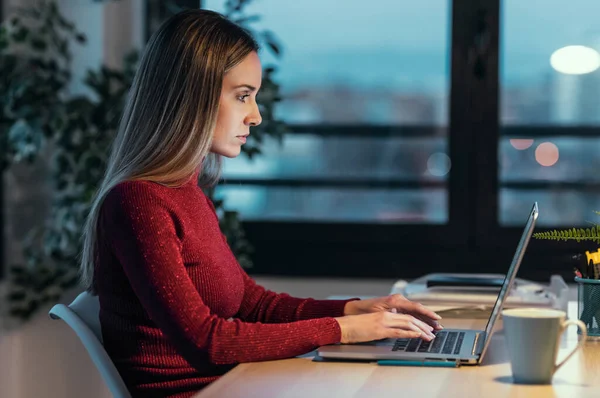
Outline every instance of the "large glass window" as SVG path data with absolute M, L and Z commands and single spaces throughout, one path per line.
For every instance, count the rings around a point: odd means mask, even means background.
M 501 30 L 501 114 L 502 136 L 499 147 L 500 172 L 499 219 L 502 226 L 521 223 L 521 212 L 536 198 L 545 215 L 539 219 L 541 225 L 582 225 L 595 217 L 592 211 L 600 209 L 598 196 L 600 132 L 600 110 L 600 27 L 597 16 L 600 12 L 600 3 L 593 0 L 574 0 L 567 3 L 559 0 L 503 1 L 503 24 Z
M 225 183 L 219 187 L 218 194 L 224 195 L 229 207 L 239 210 L 245 220 L 301 220 L 381 222 L 440 224 L 448 220 L 447 179 L 451 166 L 448 151 L 449 37 L 449 2 L 441 0 L 406 3 L 387 0 L 365 6 L 364 2 L 355 0 L 343 2 L 314 0 L 298 2 L 264 0 L 251 3 L 247 8 L 249 14 L 256 12 L 262 19 L 254 26 L 259 30 L 264 27 L 276 33 L 284 47 L 276 78 L 281 85 L 285 99 L 278 109 L 278 116 L 292 126 L 281 147 L 274 142 L 267 143 L 263 156 L 251 161 L 242 156 L 225 162 Z M 206 8 L 222 11 L 222 1 L 206 1 Z M 261 56 L 264 66 L 275 61 L 268 51 L 262 51 Z M 403 130 L 403 126 L 419 127 L 418 132 Z

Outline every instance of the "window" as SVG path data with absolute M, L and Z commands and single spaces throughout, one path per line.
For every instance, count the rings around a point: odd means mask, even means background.
M 499 217 L 502 225 L 514 225 L 521 221 L 518 216 L 519 210 L 535 199 L 539 201 L 543 214 L 539 221 L 542 226 L 569 226 L 584 225 L 595 218 L 593 211 L 600 209 L 598 169 L 600 161 L 597 153 L 600 148 L 600 103 L 597 98 L 600 91 L 600 32 L 596 16 L 600 11 L 600 3 L 590 0 L 573 0 L 567 5 L 559 0 L 518 2 L 508 1 L 503 3 L 503 13 L 501 65 L 501 113 L 502 137 L 499 144 L 501 185 L 499 201 Z
M 380 1 L 366 8 L 362 1 L 347 1 L 342 8 L 339 3 L 313 0 L 293 3 L 270 0 L 251 3 L 247 10 L 262 17 L 257 29 L 267 28 L 275 32 L 283 44 L 284 53 L 277 76 L 285 99 L 278 108 L 279 114 L 292 128 L 281 147 L 274 142 L 267 143 L 264 156 L 251 161 L 242 156 L 225 162 L 224 182 L 216 193 L 224 196 L 228 207 L 240 211 L 245 220 L 349 222 L 369 223 L 444 224 L 448 222 L 448 206 L 447 177 L 451 167 L 448 151 L 449 41 L 449 5 L 447 1 L 437 0 L 403 6 L 392 0 Z M 221 11 L 222 1 L 207 1 L 205 8 Z M 263 64 L 274 62 L 269 51 L 262 51 Z M 419 35 L 413 35 L 423 24 L 430 27 Z
M 5 233 L 3 232 L 0 236 L 0 281 L 3 279 L 5 271 L 4 269 L 5 259 Z M 4 207 L 5 209 L 4 198 L 4 184 L 0 184 L 0 223 L 4 228 L 5 222 L 5 214 Z M 4 21 L 4 0 L 0 0 L 0 21 Z
M 266 155 L 251 161 L 243 157 L 225 161 L 225 179 L 218 192 L 226 197 L 227 207 L 241 211 L 245 220 L 278 220 L 297 221 L 318 220 L 332 222 L 419 223 L 444 224 L 447 220 L 447 197 L 445 177 L 449 170 L 448 157 L 445 153 L 446 140 L 442 137 L 424 138 L 385 137 L 369 136 L 369 127 L 365 127 L 361 136 L 320 136 L 314 133 L 302 133 L 298 130 L 285 137 L 282 147 L 274 142 L 268 143 L 264 149 Z
M 225 183 L 218 189 L 229 204 L 242 212 L 250 239 L 255 246 L 256 273 L 358 276 L 411 277 L 434 271 L 505 272 L 512 257 L 533 201 L 539 201 L 541 213 L 538 228 L 577 224 L 595 215 L 587 210 L 597 206 L 594 151 L 598 136 L 595 124 L 600 118 L 594 111 L 594 73 L 576 77 L 559 75 L 549 67 L 552 51 L 573 41 L 593 47 L 591 0 L 578 0 L 567 8 L 557 1 L 507 2 L 488 0 L 404 2 L 382 1 L 367 5 L 357 2 L 309 1 L 281 4 L 266 0 L 251 4 L 265 26 L 277 33 L 285 47 L 278 77 L 287 98 L 279 112 L 293 128 L 282 147 L 267 145 L 267 155 L 251 163 L 242 157 L 225 163 Z M 521 276 L 547 280 L 550 273 L 569 274 L 568 260 L 573 251 L 582 251 L 580 246 L 531 241 Z M 206 1 L 205 7 L 219 10 L 220 1 Z M 558 147 L 560 161 L 550 165 Z

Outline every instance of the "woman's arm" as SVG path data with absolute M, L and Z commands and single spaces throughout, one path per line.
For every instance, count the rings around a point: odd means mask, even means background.
M 259 285 L 240 267 L 240 271 L 244 277 L 244 281 L 245 291 L 243 301 L 238 315 L 240 319 L 250 322 L 279 323 L 327 317 L 339 317 L 344 316 L 344 309 L 347 302 L 359 299 L 357 298 L 346 300 L 315 300 L 311 298 L 296 298 L 284 293 L 277 293 L 270 291 Z
M 130 186 L 126 189 L 117 187 L 109 194 L 104 203 L 100 223 L 108 243 L 124 270 L 136 295 L 151 318 L 190 363 L 204 364 L 207 359 L 213 364 L 227 364 L 292 357 L 308 352 L 321 345 L 340 342 L 341 332 L 338 322 L 331 317 L 280 324 L 247 323 L 238 319 L 226 320 L 214 315 L 203 301 L 188 275 L 182 260 L 178 221 L 177 216 L 162 203 L 159 198 L 143 197 L 149 193 L 137 191 L 136 187 Z M 308 309 L 312 305 L 303 305 Z

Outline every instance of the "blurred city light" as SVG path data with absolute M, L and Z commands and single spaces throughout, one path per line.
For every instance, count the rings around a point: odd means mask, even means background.
M 431 175 L 438 176 L 445 176 L 450 170 L 451 165 L 451 161 L 449 157 L 444 153 L 438 152 L 439 153 L 434 153 L 428 158 L 427 163 L 427 170 Z
M 552 166 L 558 161 L 559 157 L 559 152 L 558 147 L 554 144 L 550 142 L 544 142 L 537 147 L 535 151 L 535 156 L 536 160 L 540 165 L 545 166 Z
M 527 149 L 533 145 L 534 140 L 532 139 L 510 139 L 510 143 L 515 149 L 519 150 L 523 150 Z
M 550 65 L 557 71 L 565 74 L 576 75 L 591 73 L 600 67 L 600 54 L 594 49 L 589 47 L 578 45 L 572 45 L 563 47 L 555 51 L 550 58 Z

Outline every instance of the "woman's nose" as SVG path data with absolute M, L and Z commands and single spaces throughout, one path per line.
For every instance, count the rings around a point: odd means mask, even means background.
M 255 112 L 253 112 L 247 116 L 246 124 L 250 126 L 256 126 L 260 125 L 262 121 L 262 117 L 259 110 L 258 105 L 256 105 L 254 111 Z

